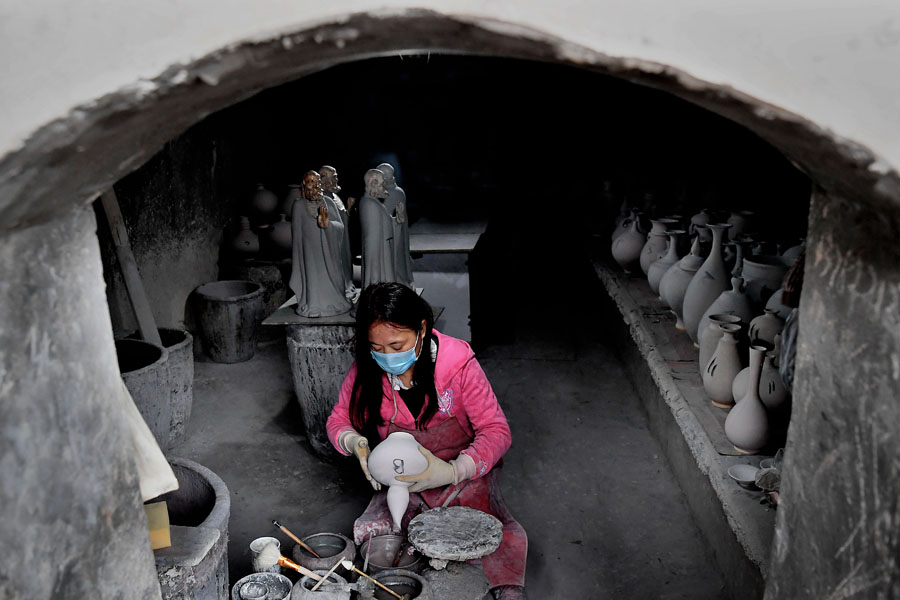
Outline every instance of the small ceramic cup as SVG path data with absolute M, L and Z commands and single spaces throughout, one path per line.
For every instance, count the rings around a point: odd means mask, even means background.
M 280 542 L 277 538 L 271 537 L 262 537 L 254 539 L 250 544 L 252 560 L 252 565 L 254 572 L 268 572 L 281 574 L 281 565 L 276 565 L 270 566 L 260 565 L 258 561 L 260 553 L 268 545 L 274 543 L 280 552 Z

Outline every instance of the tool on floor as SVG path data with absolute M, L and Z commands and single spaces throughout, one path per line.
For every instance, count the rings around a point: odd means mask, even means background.
M 342 559 L 339 559 L 329 570 L 314 586 L 309 592 L 314 592 L 326 581 L 327 581 L 330 576 L 336 569 L 336 568 L 342 564 Z
M 401 596 L 383 584 L 368 575 L 354 566 L 352 561 L 348 560 L 342 560 L 341 563 L 346 570 L 355 572 L 360 575 L 365 577 L 370 580 L 375 584 L 391 594 L 400 600 L 409 599 L 408 595 Z
M 319 554 L 308 545 L 302 541 L 285 527 L 276 520 L 272 520 L 273 525 L 279 529 L 287 535 L 294 541 L 303 548 L 312 554 L 317 558 L 322 558 Z
M 278 565 L 292 569 L 302 574 L 310 577 L 318 581 L 322 580 L 321 576 L 281 555 L 278 548 L 273 542 L 263 547 L 257 559 L 258 564 L 265 568 L 272 566 Z

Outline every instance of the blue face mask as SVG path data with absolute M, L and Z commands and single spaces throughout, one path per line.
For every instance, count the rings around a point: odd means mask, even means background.
M 383 353 L 370 350 L 371 356 L 382 370 L 393 375 L 399 375 L 407 371 L 417 360 L 418 356 L 415 352 L 419 339 L 420 333 L 417 333 L 416 341 L 413 347 L 406 351 L 394 353 Z

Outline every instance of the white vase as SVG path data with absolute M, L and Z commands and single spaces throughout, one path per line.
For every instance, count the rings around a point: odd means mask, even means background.
M 645 275 L 648 274 L 650 266 L 659 259 L 666 249 L 666 241 L 665 236 L 666 232 L 670 227 L 673 228 L 679 223 L 676 219 L 666 218 L 661 219 L 651 219 L 652 228 L 648 235 L 640 256 L 640 266 Z
M 413 475 L 423 472 L 427 467 L 427 460 L 419 450 L 420 445 L 411 434 L 404 432 L 393 432 L 372 450 L 368 460 L 369 471 L 373 478 L 383 485 L 388 486 L 387 495 L 387 503 L 393 522 L 393 530 L 398 531 L 401 527 L 401 522 L 409 502 L 408 486 L 413 485 L 409 482 L 398 481 L 395 476 L 402 475 Z
M 648 271 L 648 283 L 653 293 L 660 295 L 660 283 L 667 270 L 680 259 L 678 253 L 679 239 L 685 232 L 682 230 L 670 230 L 665 233 L 669 237 L 668 248 L 666 254 L 658 260 L 652 263 Z
M 750 343 L 755 344 L 761 341 L 774 348 L 775 336 L 781 333 L 784 327 L 784 320 L 778 317 L 777 310 L 766 308 L 763 314 L 753 319 L 750 323 L 749 331 Z
M 685 293 L 683 301 L 683 323 L 688 334 L 694 342 L 698 342 L 698 331 L 701 318 L 707 309 L 718 297 L 721 293 L 729 289 L 730 281 L 730 274 L 726 269 L 722 254 L 722 238 L 729 225 L 719 224 L 711 224 L 707 226 L 713 233 L 713 244 L 709 255 L 693 277 Z
M 730 411 L 725 421 L 724 428 L 726 437 L 733 445 L 737 451 L 743 454 L 755 454 L 764 448 L 768 441 L 769 427 L 767 411 L 758 394 L 759 385 L 766 348 L 761 346 L 753 346 L 750 350 L 750 367 L 747 390 L 745 394 Z
M 699 256 L 699 237 L 694 240 L 691 252 L 669 268 L 664 275 L 660 283 L 660 296 L 676 315 L 676 328 L 684 332 L 684 325 L 682 319 L 682 311 L 685 291 L 697 270 L 703 262 L 703 258 Z
M 707 309 L 701 318 L 698 328 L 698 340 L 702 346 L 703 337 L 709 329 L 709 317 L 714 314 L 728 314 L 738 316 L 746 325 L 755 317 L 749 298 L 743 293 L 742 286 L 743 280 L 732 276 L 731 282 L 732 288 L 721 293 L 718 297 Z
M 733 379 L 742 368 L 736 335 L 741 331 L 741 325 L 726 323 L 718 326 L 724 333 L 719 342 L 713 355 L 704 369 L 702 376 L 704 389 L 714 405 L 720 408 L 730 408 L 734 403 L 732 388 Z
M 707 327 L 700 342 L 699 355 L 699 365 L 701 374 L 709 362 L 713 355 L 724 332 L 719 326 L 725 323 L 735 324 L 743 327 L 740 317 L 728 314 L 712 314 L 707 321 Z

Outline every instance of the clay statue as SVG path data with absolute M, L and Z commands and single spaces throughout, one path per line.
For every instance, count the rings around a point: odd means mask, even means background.
M 371 169 L 363 176 L 367 192 L 360 200 L 359 205 L 362 245 L 362 288 L 374 283 L 395 281 L 395 236 L 394 219 L 385 204 L 388 194 L 385 185 L 384 173 L 376 169 Z
M 395 273 L 395 280 L 413 288 L 413 278 L 412 273 L 413 265 L 409 250 L 409 226 L 405 191 L 396 184 L 394 171 L 394 167 L 388 163 L 381 163 L 375 168 L 384 174 L 384 183 L 387 196 L 384 205 L 388 211 L 394 218 L 393 226 L 395 231 L 394 240 L 395 259 L 394 263 Z
M 297 300 L 296 313 L 305 317 L 321 317 L 342 314 L 350 310 L 351 304 L 345 295 L 346 285 L 343 266 L 343 247 L 344 225 L 334 205 L 324 198 L 319 173 L 310 170 L 303 176 L 302 187 L 303 198 L 296 200 L 292 213 L 292 267 L 289 285 L 296 295 Z
M 368 468 L 373 478 L 383 485 L 388 486 L 387 503 L 393 522 L 393 530 L 398 531 L 401 527 L 401 522 L 409 502 L 408 487 L 413 483 L 395 480 L 396 475 L 413 475 L 424 472 L 428 466 L 428 461 L 419 450 L 420 446 L 412 434 L 404 432 L 393 432 L 373 449 L 368 459 Z
M 353 285 L 352 267 L 352 254 L 349 234 L 350 222 L 348 211 L 350 207 L 346 207 L 338 194 L 342 189 L 339 183 L 338 174 L 334 167 L 326 165 L 320 168 L 319 173 L 322 184 L 324 197 L 334 205 L 333 207 L 344 226 L 342 244 L 342 263 L 345 286 L 345 295 L 354 303 L 358 297 L 360 290 Z M 353 199 L 349 198 L 347 203 L 352 203 Z

